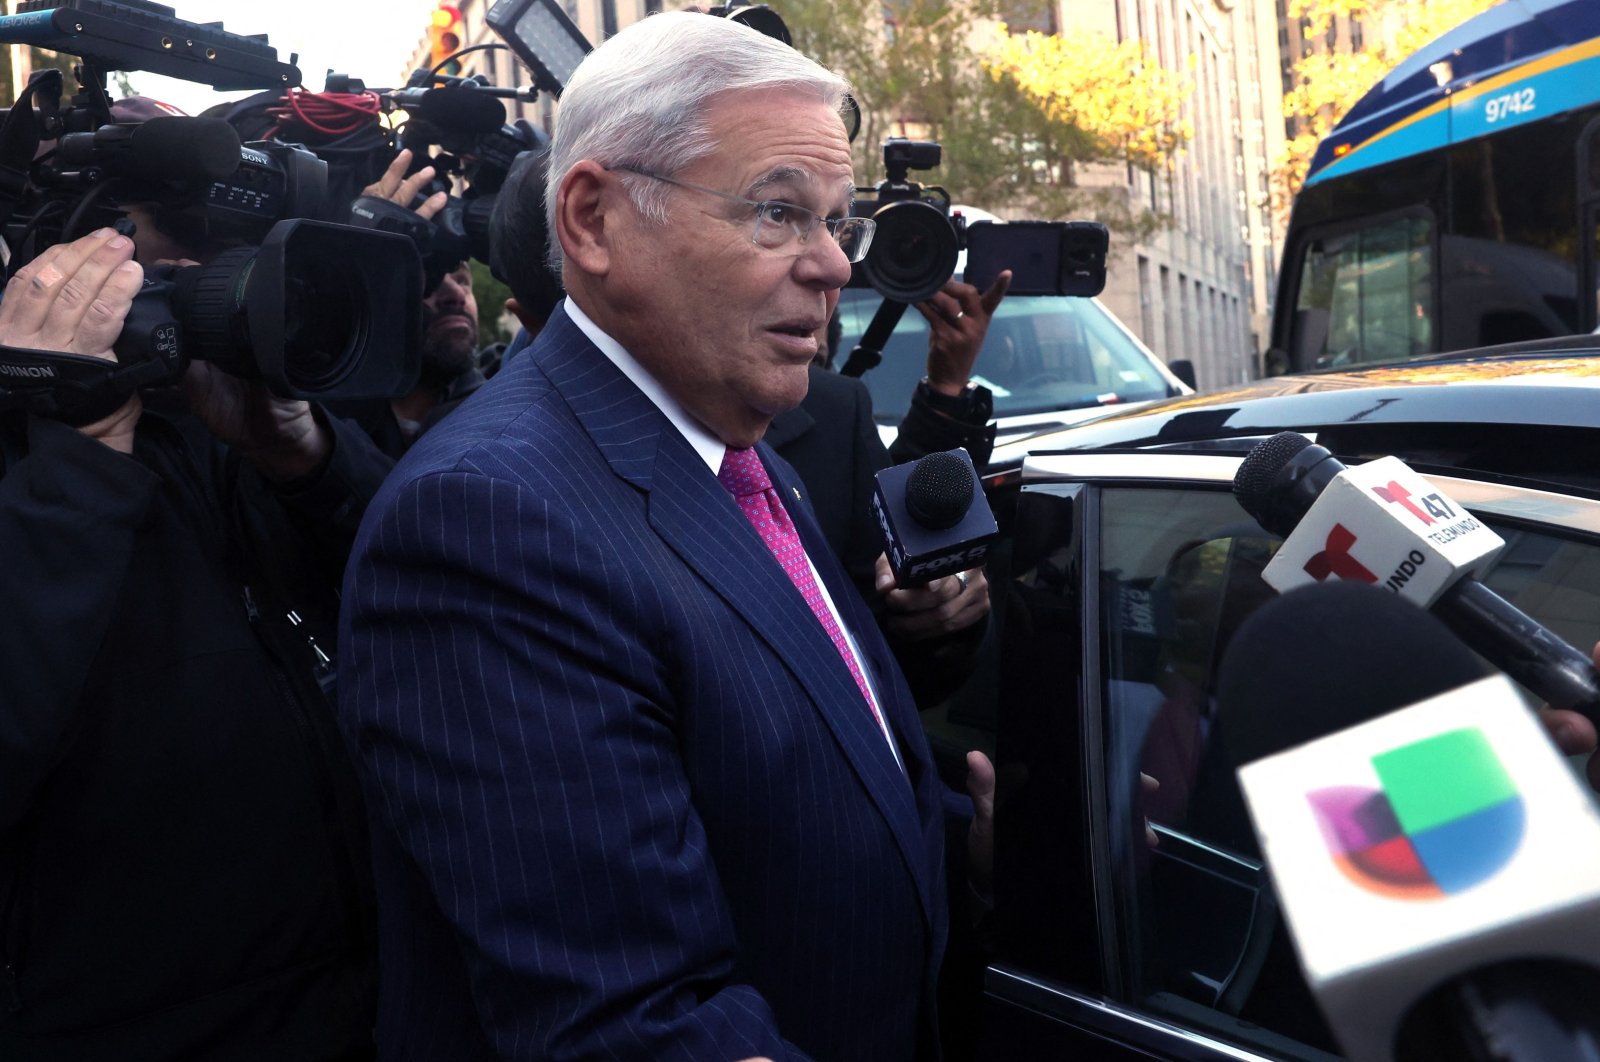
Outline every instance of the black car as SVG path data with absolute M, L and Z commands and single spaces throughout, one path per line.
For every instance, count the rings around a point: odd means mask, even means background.
M 1229 765 L 1210 742 L 1217 664 L 1242 620 L 1273 594 L 1259 576 L 1278 543 L 1235 502 L 1229 487 L 1244 453 L 1282 429 L 1305 432 L 1348 464 L 1387 454 L 1397 455 L 1490 525 L 1508 544 L 1484 579 L 1490 587 L 1584 650 L 1600 640 L 1600 346 L 1467 355 L 1399 366 L 1279 378 L 1221 393 L 1186 396 L 1037 438 L 999 453 L 988 486 L 1006 535 L 989 568 L 994 601 L 988 654 L 968 686 L 925 717 L 934 748 L 954 779 L 964 748 L 991 749 L 1000 775 L 992 958 L 986 971 L 976 1053 L 981 1058 L 1327 1059 L 1339 1051 L 1306 988 Z M 1142 792 L 1140 773 L 1159 779 L 1159 791 Z M 1146 820 L 1160 843 L 1146 842 Z

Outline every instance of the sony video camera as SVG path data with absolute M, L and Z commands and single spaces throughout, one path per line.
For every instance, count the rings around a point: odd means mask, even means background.
M 962 279 L 983 290 L 1004 269 L 1012 270 L 1011 294 L 1093 296 L 1104 290 L 1109 233 L 1105 226 L 1090 222 L 968 222 L 959 212 L 952 214 L 950 195 L 942 188 L 909 180 L 909 171 L 935 169 L 941 162 L 941 147 L 937 142 L 890 138 L 882 144 L 886 179 L 875 188 L 858 188 L 852 213 L 873 219 L 878 225 L 866 258 L 855 266 L 850 286 L 874 288 L 888 300 L 911 304 L 931 297 L 955 274 L 962 250 L 968 253 Z
M 34 45 L 77 56 L 79 91 L 67 101 L 60 71 L 39 71 L 0 125 L 0 222 L 7 278 L 48 247 L 108 226 L 132 234 L 131 212 L 210 260 L 199 266 L 146 266 L 145 281 L 114 347 L 118 362 L 50 352 L 0 349 L 0 408 L 25 407 L 80 424 L 112 410 L 134 389 L 175 380 L 190 360 L 212 361 L 237 376 L 262 379 L 279 396 L 317 399 L 374 397 L 405 393 L 413 385 L 420 358 L 421 268 L 411 244 L 397 237 L 332 223 L 347 207 L 328 202 L 325 164 L 303 149 L 271 141 L 241 144 L 232 127 L 219 119 L 164 116 L 121 122 L 104 86 L 109 70 L 145 70 L 225 89 L 293 87 L 301 80 L 296 66 L 282 63 L 263 37 L 246 37 L 175 18 L 171 8 L 141 0 L 23 0 L 14 15 L 0 16 L 0 44 Z
M 420 70 L 412 74 L 405 88 L 379 94 L 387 107 L 405 110 L 406 119 L 399 131 L 398 147 L 412 151 L 411 173 L 431 165 L 436 175 L 418 195 L 419 202 L 440 191 L 451 193 L 445 207 L 429 221 L 420 218 L 409 205 L 397 204 L 376 196 L 359 196 L 350 207 L 350 224 L 408 236 L 421 251 L 425 274 L 425 291 L 431 292 L 445 275 L 469 257 L 487 263 L 491 261 L 489 225 L 498 193 L 517 157 L 524 152 L 546 155 L 550 138 L 525 120 L 507 124 L 502 99 L 531 99 L 536 90 L 529 88 L 498 88 L 481 75 L 461 77 Z M 452 193 L 452 178 L 459 176 L 466 185 L 461 196 Z

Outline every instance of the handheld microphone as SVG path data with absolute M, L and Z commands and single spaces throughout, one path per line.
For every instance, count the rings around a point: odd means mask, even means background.
M 1474 650 L 1553 706 L 1574 709 L 1600 722 L 1600 680 L 1590 658 L 1473 578 L 1471 573 L 1490 563 L 1504 545 L 1497 535 L 1396 458 L 1383 458 L 1351 469 L 1298 433 L 1282 432 L 1253 448 L 1235 475 L 1233 490 L 1241 505 L 1269 531 L 1287 539 L 1262 576 L 1278 591 L 1333 578 L 1377 584 L 1430 610 Z
M 1242 627 L 1224 658 L 1219 675 L 1218 732 L 1239 781 L 1309 986 L 1348 1056 L 1354 1060 L 1491 1058 L 1520 1062 L 1589 1058 L 1600 1028 L 1592 1003 L 1600 975 L 1600 814 L 1509 681 L 1483 676 L 1480 662 L 1440 623 L 1376 587 L 1336 582 L 1292 591 L 1264 606 Z
M 998 529 L 967 451 L 959 449 L 925 455 L 916 461 L 894 466 L 877 473 L 872 508 L 897 585 L 903 587 L 922 586 L 937 578 L 976 567 L 983 563 Z

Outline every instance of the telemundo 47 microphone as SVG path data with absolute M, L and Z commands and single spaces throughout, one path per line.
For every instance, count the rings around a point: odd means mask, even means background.
M 1295 432 L 1283 432 L 1254 447 L 1235 475 L 1233 490 L 1241 505 L 1269 531 L 1287 539 L 1262 575 L 1279 592 L 1333 577 L 1375 584 L 1430 610 L 1473 649 L 1553 706 L 1577 710 L 1600 725 L 1600 680 L 1590 658 L 1471 576 L 1497 556 L 1504 544 L 1500 537 L 1397 458 L 1385 457 L 1349 469 L 1324 449 Z
M 1508 680 L 1486 676 L 1478 659 L 1438 621 L 1382 590 L 1349 582 L 1296 589 L 1266 604 L 1240 629 L 1219 667 L 1217 734 L 1238 778 L 1309 986 L 1348 1056 L 1357 1062 L 1487 1059 L 1540 1062 L 1596 1058 L 1600 1037 L 1600 829 L 1596 806 Z
M 922 586 L 937 578 L 974 568 L 984 562 L 998 529 L 967 451 L 958 448 L 925 456 L 878 472 L 871 506 L 898 587 Z

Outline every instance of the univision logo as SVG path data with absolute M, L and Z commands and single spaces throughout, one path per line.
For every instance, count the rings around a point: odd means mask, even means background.
M 1474 727 L 1444 733 L 1371 757 L 1380 788 L 1346 786 L 1318 789 L 1307 796 L 1335 864 L 1347 878 L 1365 890 L 1394 898 L 1415 901 L 1437 899 L 1466 890 L 1490 878 L 1512 859 L 1526 830 L 1524 801 L 1483 733 Z

